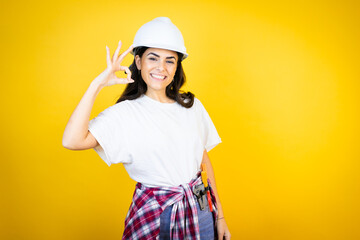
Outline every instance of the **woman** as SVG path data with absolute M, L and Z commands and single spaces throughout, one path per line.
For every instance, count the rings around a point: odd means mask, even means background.
M 213 123 L 201 102 L 191 92 L 180 93 L 180 88 L 185 82 L 185 75 L 181 63 L 188 56 L 181 33 L 168 17 L 158 17 L 143 25 L 135 35 L 134 43 L 118 57 L 122 41 L 110 60 L 110 51 L 107 46 L 107 69 L 94 79 L 72 115 L 66 127 L 63 138 L 63 146 L 74 151 L 93 148 L 108 165 L 119 163 L 123 163 L 130 177 L 137 182 L 132 203 L 126 217 L 123 239 L 213 239 L 217 235 L 219 239 L 230 239 L 230 235 L 224 216 L 215 183 L 213 169 L 207 152 L 221 142 L 220 138 Z M 90 113 L 97 94 L 103 87 L 116 84 L 128 84 L 116 104 L 106 109 L 89 122 Z M 134 54 L 134 61 L 129 68 L 119 65 L 128 53 Z M 200 168 L 201 164 L 205 164 L 204 170 L 209 177 L 210 185 L 207 189 L 202 181 Z M 114 74 L 118 71 L 125 71 L 128 78 L 119 78 Z

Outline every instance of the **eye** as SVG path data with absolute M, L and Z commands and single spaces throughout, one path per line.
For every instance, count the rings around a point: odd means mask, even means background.
M 157 60 L 153 57 L 148 58 L 151 60 Z
M 172 61 L 166 61 L 169 63 L 174 64 L 174 62 Z

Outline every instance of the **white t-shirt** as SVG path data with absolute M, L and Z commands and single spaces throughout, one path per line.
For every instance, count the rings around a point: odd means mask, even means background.
M 110 168 L 110 164 L 122 163 L 132 179 L 147 186 L 176 186 L 187 183 L 193 178 L 200 169 L 204 149 L 209 151 L 222 141 L 209 115 L 200 101 L 195 96 L 192 108 L 186 108 L 177 103 L 162 103 L 143 94 L 137 99 L 123 101 L 109 107 L 100 113 L 89 122 L 89 130 L 100 144 L 94 149 Z

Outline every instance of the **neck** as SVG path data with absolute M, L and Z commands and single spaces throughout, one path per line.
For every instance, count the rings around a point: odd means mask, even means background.
M 162 103 L 173 103 L 174 101 L 175 100 L 168 98 L 165 93 L 166 92 L 150 92 L 148 91 L 144 94 L 147 96 Z

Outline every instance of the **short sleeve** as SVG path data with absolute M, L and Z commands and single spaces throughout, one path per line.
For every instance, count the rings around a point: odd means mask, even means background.
M 116 114 L 118 110 L 116 104 L 99 113 L 97 117 L 93 118 L 89 123 L 88 129 L 97 140 L 99 144 L 99 146 L 93 148 L 97 153 L 105 162 L 109 166 L 113 164 L 126 162 L 126 143 L 125 134 L 119 114 Z
M 214 124 L 205 108 L 201 102 L 196 97 L 195 99 L 195 103 L 196 105 L 199 122 L 200 133 L 203 145 L 204 145 L 204 149 L 206 149 L 208 153 L 209 151 L 220 143 L 222 142 Z

